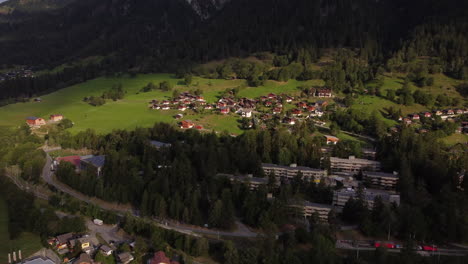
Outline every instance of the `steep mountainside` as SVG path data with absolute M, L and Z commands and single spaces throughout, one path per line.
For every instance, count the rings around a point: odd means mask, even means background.
M 203 61 L 231 56 L 241 56 L 257 51 L 290 52 L 302 47 L 313 49 L 336 47 L 346 47 L 365 48 L 370 58 L 377 59 L 396 50 L 416 26 L 433 20 L 443 23 L 467 17 L 468 2 L 461 0 L 438 1 L 434 0 L 358 0 L 352 1 L 340 0 L 156 0 L 61 0 L 69 3 L 51 12 L 37 12 L 19 20 L 20 12 L 0 16 L 0 33 L 0 64 L 18 64 L 45 65 L 58 64 L 81 57 L 96 55 L 110 55 L 119 59 L 124 68 L 138 65 L 149 70 L 167 70 L 169 66 L 184 64 L 188 61 Z M 60 0 L 12 0 L 12 3 L 23 3 L 22 9 L 32 8 L 38 3 L 58 3 Z

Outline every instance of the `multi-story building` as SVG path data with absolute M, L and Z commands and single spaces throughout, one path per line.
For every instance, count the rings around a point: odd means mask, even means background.
M 340 171 L 357 172 L 362 170 L 371 171 L 380 171 L 381 167 L 381 163 L 380 162 L 371 160 L 356 158 L 353 156 L 351 156 L 347 159 L 335 157 L 330 157 L 330 167 L 332 171 Z
M 308 201 L 302 201 L 298 202 L 295 202 L 289 205 L 290 208 L 294 210 L 292 211 L 297 214 L 307 218 L 312 216 L 315 212 L 318 215 L 320 220 L 324 221 L 328 221 L 328 216 L 333 207 L 332 205 L 324 204 L 313 203 Z
M 376 197 L 380 196 L 384 203 L 396 203 L 398 206 L 400 203 L 400 195 L 394 192 L 384 191 L 385 190 L 365 189 L 363 195 L 363 199 L 367 204 L 369 208 L 372 208 Z M 351 198 L 357 198 L 357 191 L 353 189 L 342 189 L 334 192 L 333 199 L 333 205 L 339 207 L 344 207 L 347 201 Z
M 292 179 L 297 176 L 300 172 L 304 181 L 319 183 L 323 178 L 327 177 L 327 172 L 326 170 L 310 168 L 310 167 L 297 166 L 296 164 L 292 164 L 289 166 L 285 166 L 273 164 L 269 164 L 263 163 L 262 166 L 265 175 L 269 175 L 273 174 L 281 181 L 288 180 Z
M 231 180 L 231 182 L 240 182 L 248 185 L 251 190 L 255 190 L 259 188 L 259 186 L 268 184 L 268 178 L 263 178 L 253 177 L 251 174 L 247 175 L 242 175 L 222 174 L 221 173 L 216 176 L 221 177 L 225 177 Z
M 399 176 L 397 172 L 391 173 L 376 172 L 370 171 L 364 171 L 362 172 L 363 176 L 363 180 L 369 184 L 370 185 L 374 187 L 386 189 L 395 189 L 399 178 Z

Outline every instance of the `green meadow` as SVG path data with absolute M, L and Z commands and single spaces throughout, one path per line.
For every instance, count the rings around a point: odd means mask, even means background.
M 14 240 L 10 240 L 9 234 L 8 219 L 8 214 L 7 205 L 4 199 L 0 196 L 0 244 L 2 245 L 0 248 L 0 263 L 8 263 L 8 253 L 11 253 L 14 249 L 16 252 L 21 249 L 22 253 L 22 257 L 25 258 L 39 250 L 42 246 L 39 237 L 33 234 L 29 233 L 22 233 L 18 238 Z
M 152 110 L 148 108 L 148 102 L 153 99 L 160 100 L 170 98 L 173 92 L 154 91 L 143 93 L 138 91 L 150 82 L 157 84 L 163 81 L 169 81 L 174 87 L 179 92 L 201 89 L 206 100 L 211 103 L 215 102 L 226 89 L 245 86 L 245 80 L 233 80 L 207 79 L 194 77 L 191 87 L 184 85 L 182 79 L 177 79 L 169 74 L 146 74 L 131 78 L 127 76 L 107 78 L 103 77 L 65 88 L 41 97 L 42 102 L 38 103 L 34 102 L 20 103 L 5 106 L 0 108 L 0 126 L 17 126 L 23 124 L 27 116 L 35 116 L 47 119 L 52 114 L 61 114 L 70 119 L 76 124 L 69 130 L 74 133 L 91 128 L 100 133 L 110 132 L 114 129 L 132 129 L 136 127 L 150 127 L 156 122 L 178 123 L 172 116 L 180 112 L 175 110 Z M 241 133 L 238 122 L 239 116 L 232 113 L 226 116 L 211 114 L 207 111 L 203 114 L 197 114 L 192 111 L 184 111 L 184 118 L 202 125 L 207 129 L 219 131 L 227 130 L 232 133 Z M 322 84 L 319 80 L 304 82 L 292 80 L 288 82 L 267 81 L 263 87 L 247 87 L 240 89 L 239 96 L 255 97 L 269 93 L 287 93 L 294 94 L 298 92 L 297 87 L 306 84 Z M 114 85 L 121 83 L 126 93 L 125 98 L 116 102 L 109 100 L 104 106 L 94 107 L 83 101 L 84 96 L 99 96 Z

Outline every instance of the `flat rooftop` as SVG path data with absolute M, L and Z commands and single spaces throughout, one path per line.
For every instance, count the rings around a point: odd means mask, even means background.
M 289 166 L 273 164 L 266 163 L 262 163 L 262 167 L 265 168 L 275 168 L 291 170 L 309 171 L 324 171 L 323 169 L 319 169 L 307 167 L 301 166 Z

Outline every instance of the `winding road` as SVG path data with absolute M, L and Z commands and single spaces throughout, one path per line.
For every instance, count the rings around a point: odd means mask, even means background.
M 52 170 L 51 169 L 52 159 L 48 153 L 46 150 L 46 163 L 44 166 L 42 173 L 42 179 L 48 184 L 63 192 L 68 194 L 73 197 L 84 202 L 97 206 L 105 210 L 114 211 L 121 215 L 128 213 L 140 218 L 136 210 L 135 210 L 129 206 L 115 203 L 110 203 L 100 199 L 94 198 L 96 197 L 91 198 L 77 191 L 62 183 L 55 178 Z M 197 236 L 197 234 L 201 234 L 219 236 L 254 238 L 258 236 L 258 234 L 249 230 L 248 228 L 239 221 L 236 222 L 237 228 L 233 231 L 216 230 L 195 226 L 183 224 L 171 221 L 151 219 L 162 228 L 173 230 L 182 233 Z

